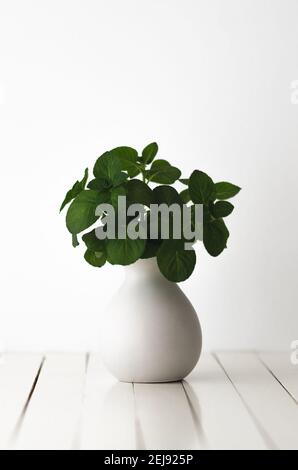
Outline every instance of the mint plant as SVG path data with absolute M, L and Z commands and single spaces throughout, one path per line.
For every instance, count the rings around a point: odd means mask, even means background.
M 216 257 L 226 248 L 229 235 L 224 219 L 233 212 L 234 206 L 227 200 L 233 197 L 240 191 L 239 187 L 228 182 L 220 182 L 214 183 L 210 176 L 199 170 L 194 170 L 189 178 L 181 178 L 181 171 L 166 160 L 156 158 L 159 149 L 155 142 L 145 146 L 140 156 L 132 147 L 118 147 L 106 152 L 97 159 L 94 166 L 92 179 L 88 182 L 88 168 L 86 168 L 82 180 L 76 182 L 67 193 L 60 207 L 60 211 L 71 202 L 66 215 L 66 226 L 72 236 L 73 247 L 79 245 L 78 237 L 83 231 L 82 240 L 86 246 L 84 258 L 92 266 L 101 267 L 107 262 L 112 264 L 129 265 L 140 259 L 156 257 L 160 271 L 171 282 L 181 282 L 188 278 L 193 272 L 196 262 L 196 254 L 192 246 L 197 240 L 191 240 L 191 249 L 185 249 L 185 240 L 174 238 L 170 228 L 169 239 L 156 238 L 152 239 L 149 232 L 146 239 L 141 238 L 133 239 L 128 237 L 99 239 L 96 234 L 96 229 L 85 231 L 96 223 L 101 223 L 105 214 L 96 211 L 99 204 L 108 203 L 117 208 L 119 196 L 125 196 L 128 207 L 133 204 L 142 204 L 146 209 L 146 218 L 150 221 L 150 205 L 155 204 L 165 204 L 169 207 L 173 204 L 178 204 L 181 208 L 187 205 L 192 214 L 196 204 L 203 204 L 203 233 L 202 242 L 209 255 Z M 176 182 L 182 184 L 180 193 L 172 185 Z M 126 225 L 132 218 L 125 215 Z M 195 218 L 191 218 L 191 223 L 195 225 Z

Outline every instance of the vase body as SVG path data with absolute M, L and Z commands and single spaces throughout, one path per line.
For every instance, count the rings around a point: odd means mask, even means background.
M 104 363 L 110 372 L 121 381 L 130 382 L 164 382 L 181 380 L 194 368 L 200 356 L 202 345 L 202 337 L 200 324 L 196 313 L 191 304 L 178 285 L 165 279 L 159 271 L 155 258 L 144 260 L 139 260 L 132 265 L 126 267 L 126 277 L 123 284 L 112 300 L 104 316 L 104 322 L 102 326 L 100 347 Z

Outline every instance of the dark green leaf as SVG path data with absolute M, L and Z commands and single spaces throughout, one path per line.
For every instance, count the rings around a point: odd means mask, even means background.
M 126 196 L 126 190 L 124 186 L 120 186 L 113 188 L 111 191 L 111 202 L 114 207 L 117 207 L 118 205 L 118 197 L 121 196 Z
M 185 185 L 188 186 L 189 182 L 189 179 L 181 178 L 180 177 L 179 182 L 180 182 Z
M 223 220 L 221 219 L 216 219 L 205 224 L 204 223 L 203 242 L 205 247 L 207 251 L 210 255 L 215 257 L 219 255 L 226 247 L 227 240 L 229 236 L 228 230 Z
M 167 160 L 163 159 L 156 159 L 152 164 L 150 169 L 153 170 L 164 169 L 166 167 L 171 167 L 171 165 Z
M 90 189 L 100 191 L 100 192 L 105 190 L 111 187 L 111 183 L 107 180 L 103 178 L 95 178 L 88 183 L 87 187 Z
M 185 250 L 183 240 L 164 240 L 161 245 L 157 253 L 157 262 L 161 272 L 169 281 L 176 282 L 181 282 L 187 279 L 193 272 L 196 262 L 196 255 L 194 250 Z
M 125 239 L 107 239 L 106 242 L 107 259 L 111 264 L 128 265 L 133 263 L 139 259 L 143 253 L 146 245 L 146 240 L 140 239 L 132 240 L 127 238 Z
M 85 170 L 83 179 L 80 181 L 76 181 L 73 186 L 67 193 L 62 203 L 60 208 L 60 212 L 62 211 L 66 204 L 67 204 L 79 194 L 85 187 L 88 177 L 88 168 L 85 169 Z
M 105 251 L 105 241 L 98 238 L 97 238 L 95 229 L 93 229 L 93 230 L 87 233 L 82 236 L 82 239 L 86 245 L 86 247 L 92 251 L 97 252 L 101 252 Z
M 235 196 L 241 189 L 241 188 L 237 186 L 227 182 L 219 182 L 215 184 L 216 194 L 216 198 L 221 200 L 228 199 Z
M 129 203 L 137 203 L 142 204 L 148 207 L 154 202 L 154 198 L 152 190 L 143 182 L 137 179 L 134 179 L 127 182 L 125 186 L 127 190 L 127 198 Z
M 150 258 L 155 257 L 159 248 L 161 244 L 161 242 L 157 240 L 153 240 L 147 239 L 145 249 L 141 257 L 142 259 L 146 259 Z
M 184 204 L 186 204 L 191 200 L 189 191 L 190 190 L 186 189 L 181 192 L 180 191 L 180 196 Z
M 164 203 L 168 205 L 174 204 L 175 203 L 181 205 L 182 205 L 182 201 L 179 194 L 178 193 L 175 188 L 165 185 L 160 185 L 162 186 L 158 186 L 153 189 L 153 193 L 155 201 L 156 204 L 160 204 Z
M 181 175 L 181 171 L 177 168 L 172 166 L 165 160 L 159 159 L 161 160 L 155 160 L 152 164 L 150 169 L 146 173 L 148 180 L 154 182 L 161 184 L 173 184 Z
M 119 159 L 121 167 L 121 170 L 127 171 L 128 175 L 131 177 L 137 176 L 140 172 L 140 169 L 138 163 L 137 165 L 137 160 L 138 154 L 136 150 L 130 147 L 124 146 L 120 147 L 118 147 L 111 150 L 110 153 L 111 154 L 115 156 Z
M 116 177 L 114 182 L 113 185 L 114 187 L 119 186 L 119 185 L 124 183 L 127 179 L 128 177 L 127 173 L 126 173 L 122 171 L 121 171 L 118 176 L 119 177 Z
M 153 142 L 144 148 L 142 152 L 142 160 L 145 164 L 149 164 L 152 162 L 156 155 L 158 151 L 158 147 L 157 143 Z
M 96 207 L 101 203 L 108 202 L 109 198 L 109 193 L 107 192 L 100 193 L 96 191 L 92 190 L 83 190 L 74 200 L 71 204 L 68 210 L 66 217 L 66 224 L 69 231 L 74 234 L 77 234 L 86 229 L 94 223 L 98 218 L 95 214 Z
M 95 267 L 101 267 L 105 264 L 106 260 L 106 256 L 104 252 L 95 252 L 89 249 L 87 249 L 84 255 L 85 260 L 91 265 Z
M 218 218 L 226 217 L 231 214 L 234 208 L 234 207 L 230 202 L 226 201 L 218 201 L 213 205 L 211 205 L 210 209 L 213 216 L 213 217 Z
M 205 173 L 196 169 L 191 175 L 189 181 L 189 190 L 192 201 L 197 204 L 207 204 L 212 201 L 214 201 L 216 197 L 215 186 L 211 178 Z

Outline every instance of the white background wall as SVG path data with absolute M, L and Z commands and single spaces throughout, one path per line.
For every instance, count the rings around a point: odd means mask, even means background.
M 97 270 L 84 263 L 82 246 L 73 250 L 64 222 L 64 215 L 58 216 L 58 208 L 66 190 L 103 151 L 118 145 L 130 145 L 140 149 L 152 140 L 158 141 L 162 155 L 184 170 L 185 177 L 195 168 L 207 171 L 216 180 L 229 180 L 244 188 L 235 202 L 236 208 L 228 222 L 231 234 L 228 250 L 219 258 L 212 259 L 199 246 L 196 272 L 182 286 L 198 311 L 204 331 L 205 348 L 290 348 L 290 342 L 298 337 L 298 220 L 297 216 L 298 146 L 298 105 L 291 103 L 291 82 L 298 78 L 298 0 L 0 0 L 0 154 L 1 162 L 0 343 L 7 349 L 72 349 L 95 348 L 105 305 L 122 281 L 123 268 L 110 266 Z

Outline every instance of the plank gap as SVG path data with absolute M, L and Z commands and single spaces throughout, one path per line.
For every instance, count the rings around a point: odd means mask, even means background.
M 267 447 L 272 450 L 277 450 L 278 448 L 275 443 L 266 431 L 244 399 L 242 395 L 237 388 L 228 373 L 226 369 L 223 365 L 216 353 L 212 353 L 212 355 L 222 369 L 228 379 L 231 383 L 241 400 L 244 406 L 249 414 L 255 425 L 257 429 L 261 435 Z
M 19 435 L 25 416 L 27 410 L 37 385 L 40 375 L 46 359 L 45 356 L 43 356 L 35 377 L 23 408 L 21 412 L 18 420 L 12 433 L 11 437 L 8 442 L 8 447 L 13 447 Z
M 257 356 L 260 361 L 263 365 L 284 390 L 288 395 L 292 398 L 296 405 L 298 405 L 298 401 L 296 398 L 286 386 L 283 382 L 282 379 L 279 379 L 270 366 L 262 359 L 261 354 L 262 353 L 257 353 Z
M 198 400 L 197 399 L 196 395 L 192 393 L 192 391 L 189 386 L 188 383 L 183 380 L 182 379 L 181 383 L 185 396 L 188 405 L 190 410 L 191 415 L 193 420 L 194 426 L 196 430 L 198 442 L 203 448 L 203 449 L 208 448 L 208 440 L 205 433 L 204 429 L 201 423 L 201 419 L 196 410 L 200 407 L 198 406 L 194 406 L 193 402 Z M 188 391 L 186 390 L 189 389 Z

